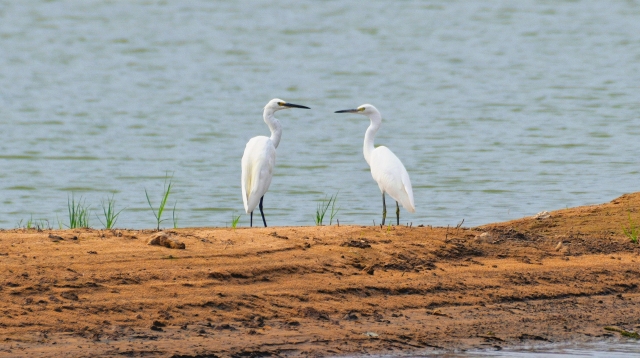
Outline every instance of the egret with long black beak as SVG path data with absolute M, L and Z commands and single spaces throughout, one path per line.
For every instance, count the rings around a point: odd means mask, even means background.
M 280 110 L 292 108 L 302 108 L 309 109 L 309 107 L 285 102 L 285 101 L 275 98 L 268 102 L 263 111 L 263 117 L 271 132 L 271 137 L 261 136 L 252 137 L 247 144 L 241 161 L 242 171 L 241 183 L 242 189 L 242 195 L 245 211 L 251 215 L 251 227 L 253 220 L 253 211 L 258 204 L 265 228 L 267 226 L 263 210 L 263 198 L 271 183 L 272 179 L 276 156 L 276 149 L 279 145 L 282 134 L 282 128 L 280 123 L 274 116 L 275 112 Z
M 370 120 L 370 124 L 365 134 L 363 149 L 365 159 L 370 167 L 373 179 L 377 182 L 382 194 L 383 212 L 382 221 L 382 225 L 385 225 L 386 213 L 385 193 L 389 194 L 396 202 L 396 206 L 397 226 L 401 222 L 399 221 L 400 211 L 398 202 L 402 203 L 403 207 L 411 213 L 415 212 L 415 208 L 412 187 L 409 176 L 404 166 L 397 156 L 389 149 L 384 146 L 380 146 L 374 149 L 374 137 L 381 125 L 381 113 L 372 105 L 368 104 L 364 104 L 355 109 L 339 110 L 334 113 L 355 113 L 367 116 Z

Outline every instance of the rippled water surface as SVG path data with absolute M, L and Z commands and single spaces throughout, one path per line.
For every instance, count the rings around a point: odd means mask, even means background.
M 507 349 L 503 351 L 470 352 L 467 354 L 460 355 L 460 357 L 470 356 L 483 357 L 535 358 L 572 358 L 587 357 L 618 358 L 627 358 L 638 357 L 640 354 L 640 344 L 632 339 L 626 342 L 603 342 L 576 344 L 554 344 L 540 345 L 536 347 L 530 347 L 514 349 Z
M 179 226 L 224 226 L 243 211 L 240 189 L 240 159 L 249 137 L 269 134 L 261 116 L 263 107 L 273 96 L 313 108 L 277 112 L 284 128 L 273 182 L 264 200 L 269 225 L 312 225 L 317 200 L 339 192 L 340 223 L 370 224 L 381 216 L 380 193 L 362 156 L 362 140 L 368 121 L 362 116 L 332 114 L 336 110 L 371 102 L 381 110 L 384 120 L 375 143 L 389 146 L 404 162 L 413 183 L 417 213 L 401 215 L 404 223 L 439 225 L 457 224 L 476 225 L 534 214 L 539 211 L 608 201 L 623 193 L 640 190 L 638 165 L 640 150 L 640 2 L 632 1 L 406 1 L 390 6 L 390 2 L 296 1 L 0 1 L 0 227 L 11 228 L 30 218 L 66 222 L 68 196 L 83 197 L 97 214 L 101 200 L 113 193 L 122 213 L 118 227 L 151 228 L 155 220 L 146 203 L 145 188 L 157 204 L 166 173 L 173 173 L 174 190 L 168 204 L 176 207 Z M 239 225 L 248 225 L 248 216 L 243 215 Z M 102 226 L 93 215 L 92 226 Z
M 493 348 L 485 350 L 470 351 L 455 353 L 444 351 L 413 352 L 409 353 L 397 352 L 391 355 L 365 355 L 368 357 L 377 358 L 410 357 L 414 358 L 421 357 L 465 358 L 474 357 L 489 357 L 500 358 L 504 357 L 515 358 L 577 358 L 581 357 L 608 358 L 636 358 L 640 353 L 640 344 L 634 339 L 629 340 L 596 342 L 586 343 L 555 343 L 539 344 L 531 346 L 514 347 L 497 350 Z

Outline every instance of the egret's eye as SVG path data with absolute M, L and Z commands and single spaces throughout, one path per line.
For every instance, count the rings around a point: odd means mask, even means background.
M 284 102 L 278 102 L 279 107 L 280 106 L 284 106 Z

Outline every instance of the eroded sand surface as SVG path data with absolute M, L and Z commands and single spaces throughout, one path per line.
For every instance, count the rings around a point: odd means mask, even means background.
M 299 355 L 331 355 L 487 348 L 550 342 L 618 339 L 619 333 L 604 330 L 605 325 L 630 330 L 640 330 L 640 246 L 631 243 L 622 233 L 622 225 L 628 225 L 628 212 L 640 224 L 640 193 L 624 196 L 607 204 L 556 211 L 547 219 L 528 218 L 469 229 L 418 227 L 286 227 L 232 230 L 201 228 L 169 230 L 187 248 L 183 250 L 146 245 L 153 231 L 50 230 L 0 230 L 0 356 L 221 356 L 249 357 Z

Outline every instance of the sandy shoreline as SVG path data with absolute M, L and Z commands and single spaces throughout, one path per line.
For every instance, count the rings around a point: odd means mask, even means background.
M 247 357 L 301 355 L 319 356 L 369 353 L 418 352 L 498 348 L 518 345 L 570 341 L 582 342 L 623 338 L 603 327 L 613 326 L 630 331 L 640 330 L 640 246 L 629 242 L 620 228 L 628 223 L 628 213 L 640 223 L 640 193 L 626 195 L 606 204 L 555 211 L 546 219 L 527 218 L 473 228 L 394 227 L 390 229 L 370 226 L 281 227 L 252 229 L 198 228 L 167 230 L 187 248 L 182 250 L 146 245 L 152 230 L 8 230 L 0 231 L 0 313 L 0 356 L 38 355 L 43 356 L 228 356 Z

